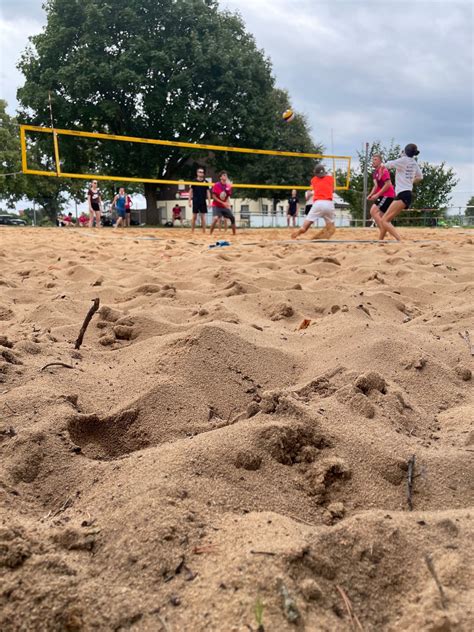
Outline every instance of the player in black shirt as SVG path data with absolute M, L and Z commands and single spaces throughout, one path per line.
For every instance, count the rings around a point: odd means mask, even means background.
M 206 224 L 206 215 L 208 210 L 207 206 L 211 199 L 209 187 L 196 185 L 191 185 L 189 193 L 189 205 L 192 206 L 192 231 L 194 233 L 197 216 L 200 213 L 202 230 L 205 234 Z M 199 167 L 196 173 L 196 182 L 205 182 L 205 168 Z
M 296 190 L 292 190 L 291 196 L 288 200 L 287 213 L 287 223 L 290 228 L 290 221 L 292 221 L 293 227 L 296 227 L 296 219 L 298 207 L 298 199 Z

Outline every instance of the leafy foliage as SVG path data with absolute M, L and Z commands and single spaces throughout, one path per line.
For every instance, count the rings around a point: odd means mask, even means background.
M 27 198 L 36 202 L 44 211 L 45 215 L 54 220 L 58 211 L 63 208 L 70 194 L 77 199 L 82 199 L 83 184 L 66 180 L 62 180 L 52 177 L 37 177 L 18 173 L 21 169 L 21 163 L 19 129 L 16 119 L 6 112 L 7 103 L 0 99 L 0 174 L 9 174 L 14 173 L 19 175 L 0 177 L 0 197 L 8 207 L 13 208 L 16 202 L 23 198 Z M 32 168 L 44 166 L 44 158 L 39 155 L 41 149 L 38 145 L 29 156 L 29 163 Z M 50 163 L 49 168 L 54 168 Z
M 467 201 L 466 205 L 465 214 L 467 216 L 474 216 L 474 196 L 473 196 Z

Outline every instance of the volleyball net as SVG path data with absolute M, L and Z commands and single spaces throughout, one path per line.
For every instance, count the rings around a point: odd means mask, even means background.
M 69 170 L 68 163 L 61 151 L 62 145 L 73 137 L 77 145 L 76 153 L 82 151 L 87 152 L 93 162 L 94 151 L 101 152 L 100 143 L 116 142 L 122 144 L 124 152 L 130 151 L 134 144 L 153 146 L 160 148 L 173 148 L 196 152 L 227 152 L 231 154 L 247 154 L 253 157 L 264 156 L 297 159 L 308 159 L 318 164 L 323 164 L 327 172 L 334 176 L 336 190 L 346 190 L 350 187 L 351 169 L 351 156 L 325 155 L 323 154 L 235 147 L 198 143 L 152 139 L 83 131 L 49 128 L 23 124 L 20 127 L 22 173 L 40 176 L 92 180 L 99 180 L 129 183 L 151 183 L 166 185 L 197 185 L 196 181 L 191 179 L 177 179 L 134 177 L 124 174 L 106 173 L 81 173 Z M 291 184 L 240 182 L 233 177 L 233 188 L 272 190 L 307 190 L 310 184 L 298 182 Z M 29 166 L 28 154 L 34 151 L 35 156 L 34 167 Z M 69 146 L 68 155 L 74 154 Z M 86 145 L 93 140 L 94 146 Z M 210 186 L 207 181 L 202 186 Z M 40 144 L 42 151 L 37 151 Z M 50 135 L 46 139 L 43 135 Z M 48 138 L 49 142 L 44 142 Z

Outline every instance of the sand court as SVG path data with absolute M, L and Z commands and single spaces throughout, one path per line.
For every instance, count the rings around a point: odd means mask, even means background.
M 472 373 L 474 366 L 473 230 L 400 229 L 405 242 L 372 243 L 376 230 L 338 229 L 331 241 L 291 241 L 287 229 L 239 230 L 237 236 L 217 231 L 212 238 L 184 229 L 4 229 L 0 233 L 0 577 L 5 589 L 0 595 L 1 629 L 27 629 L 256 630 L 255 605 L 263 601 L 265 630 L 349 630 L 346 596 L 365 630 L 468 629 L 473 615 L 472 571 L 474 443 Z M 101 300 L 78 351 L 73 344 L 94 298 Z M 443 590 L 442 595 L 426 560 L 428 554 Z M 209 249 L 220 238 L 231 242 L 231 246 Z M 296 619 L 283 606 L 288 594 Z

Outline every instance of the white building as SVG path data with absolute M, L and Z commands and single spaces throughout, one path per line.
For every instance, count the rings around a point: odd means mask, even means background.
M 237 225 L 255 228 L 272 227 L 282 227 L 287 225 L 287 204 L 286 200 L 279 201 L 274 210 L 272 198 L 259 198 L 259 200 L 232 198 L 232 209 L 236 217 Z M 161 212 L 163 223 L 172 222 L 172 210 L 177 203 L 181 209 L 181 215 L 185 225 L 189 225 L 192 217 L 192 211 L 188 199 L 189 191 L 178 191 L 175 199 L 163 200 L 158 201 L 158 208 Z M 350 226 L 351 216 L 346 203 L 335 194 L 336 215 L 335 226 Z M 298 217 L 298 223 L 303 224 L 305 204 L 301 202 L 299 206 Z M 209 208 L 208 221 L 212 218 L 212 212 Z M 319 220 L 317 225 L 324 226 L 324 220 Z

